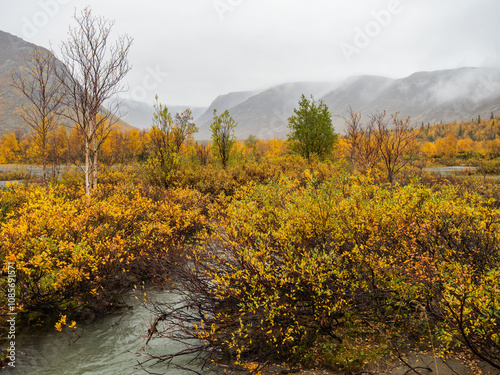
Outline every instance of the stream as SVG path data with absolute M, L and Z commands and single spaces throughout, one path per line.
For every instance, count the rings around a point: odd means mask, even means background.
M 16 367 L 0 370 L 1 375 L 118 375 L 148 374 L 137 365 L 137 359 L 141 359 L 132 353 L 140 353 L 145 341 L 144 334 L 154 317 L 135 296 L 133 292 L 125 294 L 124 301 L 133 309 L 126 309 L 88 323 L 77 323 L 77 335 L 73 334 L 66 328 L 61 334 L 54 329 L 32 329 L 28 332 L 22 332 L 16 338 Z M 166 339 L 154 339 L 149 342 L 147 350 L 158 354 L 183 348 L 180 344 Z M 172 367 L 168 369 L 166 365 L 158 365 L 148 369 L 152 372 L 160 374 L 177 375 L 193 374 L 193 372 Z M 164 302 L 169 301 L 174 301 L 178 296 L 169 292 L 162 291 L 155 293 L 153 299 Z M 138 294 L 138 298 L 142 298 L 142 294 Z M 153 292 L 148 291 L 148 296 Z

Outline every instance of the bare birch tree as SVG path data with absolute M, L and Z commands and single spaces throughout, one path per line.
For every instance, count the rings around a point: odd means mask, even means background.
M 395 175 L 411 161 L 413 160 L 416 153 L 415 133 L 410 122 L 410 117 L 404 120 L 399 118 L 399 113 L 391 114 L 390 119 L 387 120 L 385 111 L 371 116 L 371 121 L 375 124 L 377 131 L 375 134 L 379 147 L 381 158 L 387 174 L 388 181 L 393 184 Z
M 92 189 L 97 186 L 98 156 L 98 151 L 117 119 L 118 101 L 113 99 L 119 93 L 124 91 L 124 86 L 120 83 L 130 69 L 127 58 L 133 39 L 127 36 L 121 36 L 113 44 L 110 40 L 110 35 L 114 22 L 101 17 L 93 16 L 91 9 L 85 8 L 80 15 L 74 15 L 78 27 L 69 29 L 69 39 L 61 44 L 62 60 L 66 68 L 61 78 L 65 88 L 65 102 L 67 109 L 62 113 L 75 123 L 83 135 L 85 146 L 85 183 L 86 193 L 89 197 Z M 106 102 L 108 109 L 103 107 Z
M 349 156 L 355 168 L 362 173 L 378 168 L 385 170 L 388 182 L 393 184 L 396 174 L 410 162 L 414 159 L 416 152 L 415 134 L 411 125 L 409 117 L 405 120 L 399 118 L 399 113 L 391 114 L 388 120 L 385 111 L 370 115 L 368 123 L 363 123 L 360 114 L 350 109 L 348 116 L 345 118 L 346 126 L 346 138 L 349 148 Z
M 54 129 L 57 124 L 57 114 L 61 106 L 63 98 L 62 93 L 62 83 L 56 78 L 58 66 L 55 56 L 49 51 L 35 47 L 30 55 L 22 57 L 24 64 L 20 71 L 13 73 L 11 77 L 12 81 L 12 86 L 18 89 L 28 101 L 29 105 L 23 105 L 19 112 L 20 115 L 33 131 L 35 136 L 34 140 L 38 148 L 43 169 L 43 180 L 46 185 L 47 181 L 48 147 L 48 135 Z
M 376 131 L 374 122 L 371 118 L 366 126 L 362 122 L 360 113 L 354 111 L 350 107 L 348 116 L 344 118 L 346 123 L 346 140 L 349 147 L 349 156 L 355 168 L 364 173 L 374 168 L 380 160 L 380 155 L 379 140 L 375 135 Z

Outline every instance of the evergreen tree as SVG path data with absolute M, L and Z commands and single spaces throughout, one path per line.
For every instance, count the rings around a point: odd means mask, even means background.
M 288 126 L 290 130 L 288 136 L 288 140 L 291 145 L 291 149 L 309 160 L 314 153 L 322 159 L 330 154 L 337 140 L 337 135 L 334 130 L 330 113 L 326 104 L 322 101 L 317 105 L 313 97 L 309 100 L 302 94 L 298 109 L 294 109 L 294 115 L 288 119 L 289 123 Z

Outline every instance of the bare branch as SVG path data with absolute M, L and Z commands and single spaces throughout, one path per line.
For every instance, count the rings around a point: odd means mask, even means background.
M 80 16 L 74 15 L 78 27 L 69 29 L 69 40 L 61 45 L 62 59 L 66 69 L 62 71 L 59 77 L 65 88 L 65 102 L 67 109 L 63 114 L 74 123 L 80 130 L 85 142 L 86 166 L 86 191 L 89 196 L 91 189 L 97 185 L 97 157 L 99 149 L 111 130 L 112 125 L 118 120 L 117 114 L 119 103 L 109 101 L 125 89 L 121 82 L 130 69 L 127 58 L 133 39 L 127 36 L 120 36 L 114 44 L 110 43 L 109 39 L 114 22 L 101 17 L 93 16 L 91 10 L 86 8 L 82 11 Z M 103 107 L 106 102 L 112 103 L 112 108 L 107 110 Z
M 20 71 L 13 73 L 11 77 L 13 87 L 19 90 L 30 104 L 19 109 L 19 114 L 32 130 L 36 134 L 34 139 L 40 151 L 40 157 L 43 167 L 43 180 L 47 183 L 47 174 L 46 170 L 47 166 L 48 153 L 47 149 L 48 135 L 56 127 L 58 120 L 58 112 L 62 105 L 63 97 L 63 90 L 62 82 L 57 79 L 57 74 L 58 66 L 56 58 L 50 51 L 34 48 L 31 55 L 22 57 L 24 64 Z

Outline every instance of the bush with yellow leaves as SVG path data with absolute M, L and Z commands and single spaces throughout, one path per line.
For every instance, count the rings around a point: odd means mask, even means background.
M 17 311 L 26 319 L 41 322 L 52 322 L 58 315 L 75 317 L 82 313 L 93 315 L 101 313 L 119 305 L 117 296 L 138 280 L 150 280 L 165 281 L 178 256 L 180 247 L 195 237 L 204 228 L 206 199 L 197 191 L 182 189 L 166 191 L 149 188 L 132 188 L 125 185 L 101 184 L 88 199 L 82 189 L 78 190 L 62 185 L 55 185 L 47 189 L 36 185 L 17 188 L 0 192 L 0 199 L 4 208 L 0 237 L 1 248 L 0 259 L 5 273 L 8 261 L 15 263 L 17 271 L 16 286 Z M 0 296 L 4 301 L 6 290 L 6 277 L 0 280 Z
M 453 342 L 474 348 L 466 342 L 473 339 L 482 350 L 482 355 L 498 366 L 500 307 L 498 303 L 498 274 L 500 267 L 500 211 L 491 200 L 449 185 L 429 188 L 416 181 L 405 186 L 385 187 L 376 184 L 368 177 L 340 174 L 319 184 L 308 170 L 302 180 L 283 178 L 265 185 L 251 184 L 238 189 L 232 197 L 221 196 L 212 207 L 210 233 L 192 255 L 192 263 L 184 278 L 185 302 L 191 309 L 178 316 L 178 305 L 159 309 L 171 335 L 177 339 L 198 338 L 208 361 L 226 359 L 233 363 L 265 363 L 270 360 L 309 367 L 323 366 L 337 371 L 356 372 L 386 353 L 400 350 L 442 348 Z M 460 319 L 460 311 L 469 314 Z
M 287 155 L 285 156 L 275 156 L 263 159 L 259 161 L 248 160 L 222 168 L 219 164 L 210 164 L 203 166 L 183 159 L 175 174 L 171 174 L 167 183 L 163 183 L 158 179 L 151 179 L 151 174 L 148 168 L 144 172 L 146 180 L 155 186 L 165 186 L 182 187 L 195 189 L 214 198 L 220 194 L 233 195 L 242 187 L 250 183 L 266 184 L 273 181 L 277 182 L 283 176 L 298 180 L 303 183 L 307 182 L 305 174 L 306 170 L 318 183 L 334 175 L 340 167 L 332 162 L 328 161 L 320 161 L 312 157 L 309 162 L 296 155 Z

